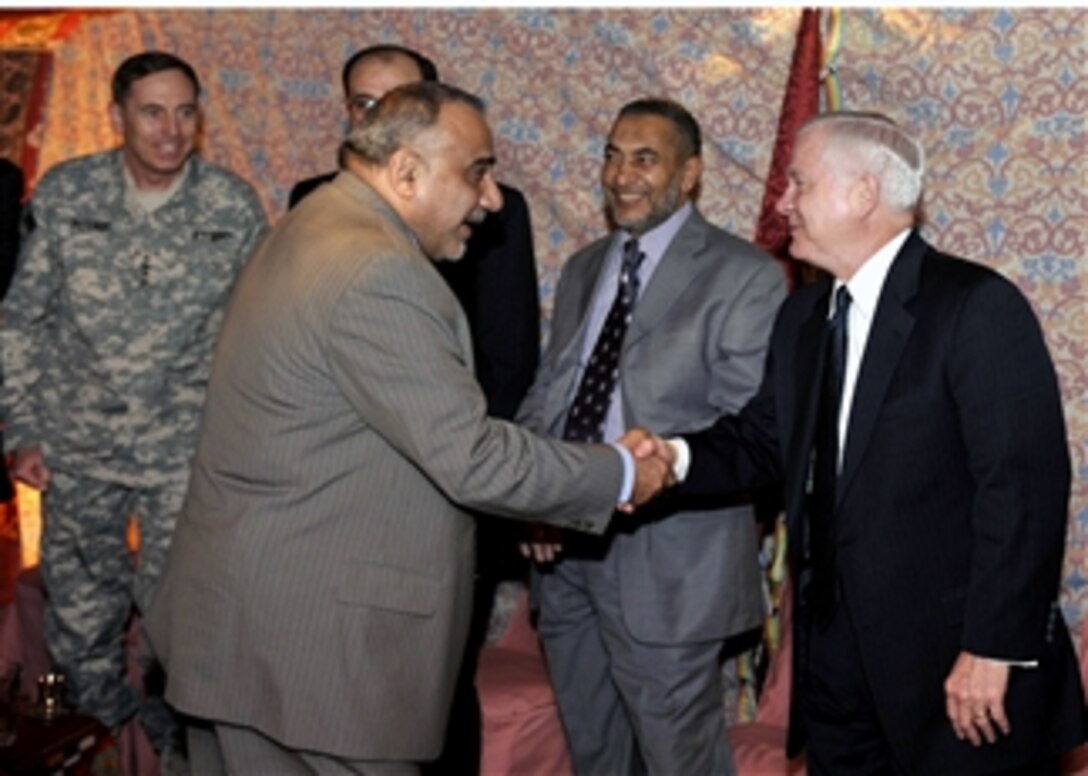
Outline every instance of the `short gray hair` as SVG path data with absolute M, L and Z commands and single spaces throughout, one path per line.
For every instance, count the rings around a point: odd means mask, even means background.
M 811 119 L 802 126 L 799 134 L 818 128 L 827 130 L 828 146 L 838 152 L 840 158 L 852 160 L 864 171 L 873 174 L 880 181 L 883 203 L 895 209 L 918 212 L 924 187 L 925 164 L 924 150 L 920 143 L 890 118 L 880 113 L 840 111 L 821 114 Z
M 456 87 L 439 82 L 423 81 L 404 85 L 390 91 L 369 110 L 362 122 L 350 130 L 342 146 L 342 153 L 352 153 L 373 166 L 384 165 L 395 152 L 421 133 L 435 125 L 442 107 L 449 103 L 460 102 L 484 114 L 484 104 L 478 97 Z

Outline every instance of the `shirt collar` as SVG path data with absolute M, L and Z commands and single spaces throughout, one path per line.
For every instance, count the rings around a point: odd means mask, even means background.
M 694 204 L 689 200 L 664 221 L 638 238 L 640 251 L 645 255 L 643 266 L 655 266 L 692 212 Z M 634 236 L 622 229 L 617 231 L 617 235 L 613 243 L 613 249 L 622 252 L 622 246 Z
M 909 227 L 896 234 L 872 256 L 864 262 L 846 285 L 850 294 L 852 308 L 869 320 L 873 316 L 884 283 L 894 260 L 910 233 Z M 832 290 L 830 306 L 833 307 L 835 292 L 843 283 L 837 279 Z M 834 311 L 829 309 L 829 316 Z
M 153 212 L 172 199 L 180 189 L 191 172 L 194 165 L 192 154 L 186 161 L 174 180 L 163 190 L 142 191 L 136 187 L 136 182 L 124 160 L 123 151 L 119 155 L 118 162 L 121 168 L 124 182 L 125 199 L 128 206 L 149 213 Z

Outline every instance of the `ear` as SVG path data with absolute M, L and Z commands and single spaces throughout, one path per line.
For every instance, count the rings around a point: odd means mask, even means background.
M 108 109 L 111 125 L 115 133 L 124 136 L 124 129 L 123 114 L 121 106 L 115 102 L 111 102 Z
M 699 183 L 700 178 L 702 171 L 702 160 L 701 156 L 691 156 L 682 164 L 681 192 L 686 196 L 690 196 Z
M 881 200 L 881 192 L 880 181 L 876 176 L 869 173 L 865 173 L 858 176 L 853 184 L 851 194 L 851 202 L 853 206 L 862 217 L 866 217 L 880 206 Z
M 420 155 L 410 148 L 400 148 L 392 154 L 386 166 L 386 176 L 391 189 L 401 198 L 409 200 L 415 197 L 420 181 L 422 173 L 426 170 L 426 164 Z

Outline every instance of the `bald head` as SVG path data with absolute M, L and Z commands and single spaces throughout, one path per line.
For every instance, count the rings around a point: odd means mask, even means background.
M 361 123 L 349 132 L 342 153 L 349 170 L 365 181 L 391 206 L 414 233 L 423 252 L 434 259 L 460 259 L 473 229 L 487 214 L 502 207 L 502 196 L 492 173 L 495 162 L 491 133 L 478 98 L 453 86 L 434 82 L 418 82 L 393 89 L 368 112 Z
M 356 53 L 345 63 L 342 73 L 343 88 L 350 126 L 355 126 L 362 120 L 368 110 L 389 91 L 400 86 L 421 81 L 438 81 L 437 69 L 431 60 L 418 52 L 399 45 L 384 44 L 364 49 Z
M 436 125 L 443 106 L 452 103 L 461 103 L 482 115 L 484 111 L 483 103 L 477 97 L 454 86 L 432 82 L 417 82 L 394 89 L 368 111 L 362 120 L 350 130 L 345 140 L 346 150 L 371 165 L 384 165 L 396 150 L 408 144 L 422 133 Z

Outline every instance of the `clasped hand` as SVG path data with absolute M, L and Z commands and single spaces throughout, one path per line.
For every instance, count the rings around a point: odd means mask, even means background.
M 628 431 L 617 441 L 631 452 L 636 464 L 636 481 L 630 502 L 620 506 L 620 510 L 629 513 L 659 494 L 665 488 L 675 484 L 673 466 L 675 462 L 675 451 L 666 441 L 644 429 L 636 427 Z
M 630 500 L 617 508 L 628 515 L 675 483 L 673 468 L 675 461 L 675 450 L 664 440 L 641 428 L 632 428 L 617 441 L 631 452 L 635 462 L 635 481 Z M 530 541 L 521 543 L 520 548 L 522 555 L 539 563 L 552 563 L 562 549 L 561 531 L 553 526 L 536 525 L 531 528 Z

